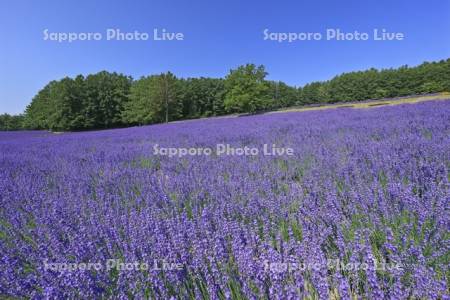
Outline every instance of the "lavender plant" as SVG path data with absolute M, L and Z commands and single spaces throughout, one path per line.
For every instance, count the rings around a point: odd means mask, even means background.
M 450 101 L 441 101 L 418 104 L 358 110 L 348 109 L 272 114 L 238 118 L 209 119 L 143 127 L 56 135 L 40 132 L 0 133 L 0 297 L 39 298 L 261 299 L 449 299 L 450 273 L 449 193 L 450 181 Z M 174 157 L 153 154 L 154 144 L 166 147 L 215 147 L 219 144 L 262 149 L 264 144 L 293 148 L 293 156 L 237 155 L 201 155 Z

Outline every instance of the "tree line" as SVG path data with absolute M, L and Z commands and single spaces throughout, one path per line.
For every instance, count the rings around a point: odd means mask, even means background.
M 10 115 L 5 113 L 0 115 L 0 131 L 9 131 L 18 130 L 23 128 L 23 124 L 24 116 L 22 115 Z
M 111 128 L 159 123 L 177 120 L 216 116 L 232 113 L 252 113 L 300 105 L 342 102 L 385 98 L 450 91 L 450 59 L 430 63 L 426 62 L 416 67 L 403 66 L 397 69 L 369 70 L 341 74 L 328 81 L 313 82 L 301 87 L 293 87 L 279 81 L 266 80 L 268 74 L 263 65 L 246 64 L 230 71 L 226 78 L 179 78 L 170 72 L 142 77 L 136 80 L 129 76 L 104 71 L 86 76 L 79 75 L 74 78 L 67 77 L 57 81 L 52 81 L 36 94 L 23 114 L 18 116 L 0 115 L 0 130 L 33 129 L 43 129 L 57 131 L 69 131 Z

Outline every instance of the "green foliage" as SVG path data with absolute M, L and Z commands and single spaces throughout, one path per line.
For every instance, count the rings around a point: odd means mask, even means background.
M 0 115 L 0 131 L 8 131 L 19 130 L 23 129 L 23 123 L 24 119 L 23 115 L 15 115 L 4 114 Z
M 92 75 L 87 76 L 85 80 L 83 114 L 84 118 L 84 128 L 108 128 L 120 126 L 122 125 L 122 112 L 129 98 L 129 92 L 132 80 L 131 78 L 120 74 L 102 71 L 102 72 Z
M 247 64 L 243 66 L 239 66 L 236 70 L 231 70 L 225 81 L 227 93 L 225 97 L 225 107 L 228 112 L 255 112 L 266 108 L 270 100 L 268 92 L 268 87 L 264 81 L 265 77 L 267 74 L 263 65 L 257 67 L 253 64 Z
M 439 92 L 450 91 L 450 59 L 430 63 L 426 62 L 416 67 L 403 66 L 397 69 L 387 69 L 379 70 L 372 68 L 368 70 L 341 74 L 328 81 L 320 82 L 314 82 L 306 85 L 299 90 L 298 104 L 310 104 L 324 102 L 329 103 L 388 98 L 420 94 L 435 93 Z
M 181 95 L 181 83 L 172 73 L 168 73 L 143 77 L 132 84 L 130 92 L 129 101 L 126 105 L 122 113 L 122 119 L 124 123 L 141 125 L 146 124 L 157 123 L 166 121 L 179 119 L 181 116 L 182 104 Z
M 284 83 L 279 81 L 265 81 L 267 88 L 267 92 L 269 96 L 266 100 L 264 107 L 266 109 L 276 109 L 295 105 L 298 99 L 298 93 L 296 87 L 291 87 Z
M 0 130 L 33 129 L 47 129 L 56 131 L 96 129 L 149 124 L 185 119 L 223 115 L 227 113 L 254 113 L 259 111 L 283 108 L 295 105 L 330 103 L 394 97 L 450 91 L 450 59 L 437 62 L 424 63 L 416 67 L 403 66 L 397 69 L 371 69 L 364 71 L 345 73 L 323 82 L 312 82 L 300 88 L 292 87 L 282 82 L 265 80 L 267 73 L 262 65 L 247 64 L 230 71 L 225 79 L 201 77 L 197 78 L 179 79 L 170 72 L 144 77 L 134 81 L 130 77 L 120 74 L 103 71 L 86 77 L 79 75 L 73 79 L 67 77 L 57 81 L 51 81 L 32 99 L 23 116 L 10 116 L 5 114 L 0 116 Z
M 75 79 L 65 78 L 59 81 L 52 81 L 35 96 L 26 110 L 24 124 L 26 128 L 35 129 L 47 129 L 55 131 L 112 128 L 130 125 L 138 125 L 162 122 L 169 120 L 176 120 L 182 118 L 182 100 L 181 96 L 182 88 L 181 82 L 170 72 L 164 74 L 145 77 L 133 82 L 130 77 L 120 74 L 102 71 L 96 74 L 90 75 L 85 78 L 79 74 Z
M 183 108 L 182 111 L 183 118 L 189 118 L 187 119 L 223 115 L 225 112 L 224 106 L 225 88 L 225 84 L 223 79 L 207 78 L 201 77 L 199 78 L 190 78 L 186 80 L 182 80 L 181 83 L 182 88 L 181 95 Z
M 48 129 L 56 131 L 67 130 L 76 130 L 102 128 L 109 128 L 124 125 L 121 121 L 121 114 L 124 104 L 128 101 L 131 78 L 117 73 L 109 73 L 104 71 L 93 75 L 90 75 L 85 78 L 80 75 L 73 79 L 66 77 L 59 81 L 52 81 L 41 90 L 33 99 L 26 109 L 25 114 L 24 127 L 31 129 Z

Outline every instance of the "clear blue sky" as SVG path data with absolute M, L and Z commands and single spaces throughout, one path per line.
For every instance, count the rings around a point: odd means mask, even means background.
M 341 72 L 371 68 L 397 67 L 404 64 L 415 65 L 425 61 L 439 60 L 450 57 L 450 1 L 444 0 L 316 0 L 302 1 L 184 0 L 130 0 L 126 1 L 100 0 L 42 0 L 38 1 L 10 0 L 0 0 L 0 113 L 21 113 L 33 96 L 50 80 L 105 70 L 125 73 L 137 77 L 169 70 L 181 77 L 208 76 L 221 78 L 232 68 L 248 62 L 265 65 L 271 79 L 284 81 L 290 84 L 299 86 L 311 81 L 328 79 Z M 405 40 L 385 42 L 375 41 L 306 41 L 287 43 L 263 40 L 263 32 L 266 28 L 273 32 L 323 32 L 328 28 L 339 28 L 345 31 L 371 32 L 375 28 L 405 33 Z M 184 33 L 184 41 L 106 41 L 105 32 L 106 28 L 118 28 L 123 31 L 153 32 L 154 28 Z M 102 41 L 91 41 L 64 43 L 44 40 L 43 29 L 53 32 L 101 32 L 104 37 Z

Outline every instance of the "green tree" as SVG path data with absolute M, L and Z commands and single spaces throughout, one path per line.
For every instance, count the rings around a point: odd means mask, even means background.
M 48 116 L 53 108 L 52 109 L 52 104 L 50 101 L 50 92 L 52 88 L 58 82 L 52 81 L 49 83 L 34 96 L 30 104 L 26 108 L 25 112 L 24 127 L 28 129 L 49 129 L 49 123 Z
M 268 96 L 267 104 L 265 108 L 268 109 L 275 109 L 292 106 L 296 104 L 298 100 L 298 93 L 296 88 L 289 86 L 283 82 L 279 81 L 266 81 Z
M 83 108 L 83 112 L 84 128 L 109 128 L 123 125 L 122 120 L 122 112 L 129 98 L 130 87 L 132 81 L 131 77 L 116 73 L 111 73 L 103 71 L 96 74 L 87 76 L 85 80 L 85 88 Z
M 161 103 L 164 108 L 164 120 L 166 123 L 170 120 L 175 120 L 179 119 L 182 115 L 182 106 L 180 94 L 180 84 L 178 80 L 174 74 L 170 72 L 166 72 L 168 73 L 163 73 L 157 76 L 156 94 L 157 96 L 155 100 L 159 103 Z
M 125 105 L 121 115 L 124 123 L 141 125 L 146 124 L 156 123 L 179 119 L 181 116 L 182 106 L 180 94 L 180 82 L 171 72 L 144 77 L 143 77 L 132 84 L 129 97 L 129 102 Z
M 5 114 L 0 115 L 0 131 L 10 131 L 19 130 L 23 129 L 23 119 L 24 119 L 23 115 L 10 115 L 5 113 Z
M 23 116 L 2 115 L 0 119 L 0 129 L 7 130 L 18 128 L 62 130 L 78 130 L 107 128 L 135 124 L 146 124 L 164 122 L 181 119 L 220 115 L 229 112 L 255 112 L 259 110 L 275 109 L 296 105 L 353 101 L 450 91 L 450 59 L 430 63 L 426 62 L 416 67 L 403 66 L 397 69 L 370 70 L 344 73 L 326 81 L 310 83 L 298 88 L 289 86 L 282 82 L 264 80 L 267 74 L 264 67 L 247 64 L 230 71 L 225 79 L 199 78 L 179 79 L 169 72 L 145 77 L 133 82 L 131 77 L 120 74 L 103 71 L 86 77 L 79 75 L 73 79 L 67 77 L 57 81 L 51 81 L 33 97 Z
M 265 83 L 264 80 L 267 74 L 263 65 L 257 67 L 253 64 L 247 64 L 229 72 L 225 80 L 225 84 L 227 92 L 225 98 L 224 104 L 227 111 L 230 112 L 255 112 L 270 106 L 270 99 L 268 91 L 268 87 Z
M 225 113 L 224 108 L 225 85 L 223 79 L 207 78 L 202 77 L 198 78 L 191 78 L 181 81 L 182 87 L 181 95 L 183 107 L 182 112 L 183 118 L 189 118 L 187 119 L 212 116 L 220 115 Z

